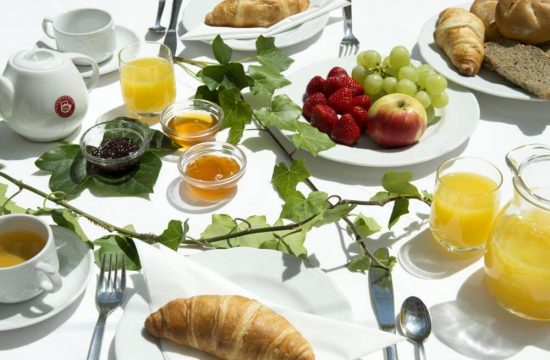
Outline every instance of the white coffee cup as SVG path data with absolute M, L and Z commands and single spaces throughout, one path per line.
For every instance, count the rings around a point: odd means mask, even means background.
M 45 291 L 53 292 L 61 288 L 62 280 L 59 274 L 59 262 L 51 229 L 44 221 L 37 217 L 29 215 L 20 214 L 0 216 L 0 233 L 15 231 L 26 231 L 34 233 L 46 239 L 46 244 L 35 256 L 22 263 L 8 267 L 0 267 L 0 303 L 15 303 L 28 300 L 36 296 Z
M 99 63 L 110 58 L 116 49 L 116 37 L 113 19 L 109 13 L 101 9 L 83 8 L 66 12 L 52 19 L 47 17 L 43 19 L 42 26 L 43 30 L 48 37 L 55 39 L 58 51 L 81 53 L 90 57 Z M 84 63 L 81 64 L 77 62 L 77 65 L 88 65 Z

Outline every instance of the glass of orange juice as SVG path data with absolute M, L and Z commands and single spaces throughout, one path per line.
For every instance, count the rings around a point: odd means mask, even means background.
M 490 234 L 494 220 L 499 210 L 500 198 L 499 190 L 503 179 L 501 172 L 492 164 L 481 159 L 464 157 L 449 160 L 440 166 L 437 172 L 437 177 L 430 217 L 430 226 L 434 238 L 449 251 L 460 253 L 478 251 L 484 249 Z
M 163 44 L 148 42 L 141 42 L 128 45 L 119 52 L 120 80 L 124 102 L 129 112 L 133 115 L 144 118 L 158 117 L 165 108 L 174 102 L 176 93 L 175 79 L 171 52 L 169 48 Z

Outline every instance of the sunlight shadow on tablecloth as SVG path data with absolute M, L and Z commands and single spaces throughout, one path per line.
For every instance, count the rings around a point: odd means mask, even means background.
M 220 208 L 232 199 L 238 191 L 238 189 L 228 198 L 218 203 L 211 203 L 203 202 L 190 196 L 187 183 L 182 178 L 178 177 L 171 182 L 167 188 L 166 197 L 171 206 L 180 211 L 187 213 L 205 213 L 214 211 Z
M 442 342 L 456 351 L 473 359 L 486 360 L 502 360 L 513 356 L 527 346 L 536 346 L 550 352 L 550 324 L 526 320 L 509 313 L 498 305 L 486 288 L 484 270 L 480 269 L 470 276 L 460 289 L 456 300 L 435 305 L 430 308 L 432 318 L 434 335 Z

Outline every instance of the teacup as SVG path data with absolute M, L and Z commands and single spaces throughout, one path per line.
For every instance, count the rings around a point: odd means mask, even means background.
M 109 13 L 100 9 L 85 8 L 83 9 L 76 9 L 62 14 L 52 19 L 47 17 L 43 19 L 42 26 L 43 30 L 48 37 L 55 39 L 58 51 L 81 53 L 90 57 L 99 63 L 108 59 L 112 56 L 116 48 L 116 37 L 113 19 Z M 81 63 L 75 62 L 79 65 L 87 65 L 87 63 Z
M 59 262 L 51 229 L 44 221 L 34 216 L 21 214 L 0 216 L 0 303 L 15 303 L 28 300 L 45 291 L 52 292 L 61 288 L 62 280 L 59 274 Z

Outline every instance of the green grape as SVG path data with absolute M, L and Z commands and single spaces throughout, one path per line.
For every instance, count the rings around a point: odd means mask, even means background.
M 447 105 L 449 100 L 446 92 L 443 92 L 437 95 L 432 95 L 431 97 L 433 106 L 436 108 L 443 108 Z
M 382 62 L 382 66 L 385 68 L 389 68 L 391 65 L 389 56 L 388 56 L 384 58 Z
M 420 90 L 413 96 L 425 107 L 423 108 L 428 108 L 431 104 L 431 99 L 429 95 L 426 91 Z
M 366 94 L 370 96 L 370 95 L 374 95 L 379 93 L 382 89 L 383 81 L 383 79 L 381 75 L 374 73 L 376 74 L 371 74 L 367 76 L 364 82 L 363 86 Z
M 420 69 L 421 68 L 417 69 L 418 77 L 418 81 L 417 83 L 420 87 L 425 88 L 426 88 L 426 80 L 429 76 L 434 75 L 436 75 L 435 71 L 434 71 L 430 69 L 424 69 L 420 70 Z
M 425 72 L 431 71 L 435 72 L 435 71 L 431 65 L 427 64 L 421 64 L 415 69 L 417 70 L 419 74 Z
M 434 95 L 438 95 L 445 91 L 447 87 L 447 80 L 443 76 L 438 74 L 434 74 L 426 78 L 425 83 L 427 92 L 433 97 Z
M 381 57 L 379 53 L 374 50 L 368 50 L 360 52 L 357 56 L 357 63 L 367 68 L 368 69 L 373 69 L 377 67 L 380 63 L 381 61 Z
M 408 49 L 403 46 L 395 46 L 391 51 L 389 56 L 392 67 L 398 69 L 409 64 L 410 62 L 410 54 L 408 50 Z
M 417 90 L 416 84 L 412 81 L 408 79 L 402 79 L 397 82 L 396 88 L 396 92 L 399 93 L 408 94 L 406 95 L 414 96 Z
M 397 81 L 398 80 L 394 77 L 387 77 L 383 79 L 383 90 L 388 94 L 394 93 L 396 89 Z
M 429 106 L 429 107 L 425 109 L 427 117 L 427 124 L 430 125 L 434 123 L 435 119 L 435 110 L 433 106 Z
M 352 70 L 352 78 L 359 83 L 363 83 L 368 73 L 368 71 L 365 67 L 361 65 L 356 65 Z
M 417 70 L 413 67 L 410 65 L 406 65 L 408 66 L 401 67 L 401 68 L 398 73 L 398 78 L 399 80 L 404 79 L 408 79 L 416 83 L 418 81 L 418 77 Z

